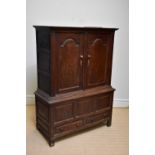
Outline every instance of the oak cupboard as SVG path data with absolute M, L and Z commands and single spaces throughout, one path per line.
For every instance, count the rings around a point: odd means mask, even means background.
M 55 140 L 61 137 L 98 124 L 104 124 L 111 126 L 112 114 L 113 94 L 114 90 L 111 86 L 112 58 L 113 52 L 114 34 L 117 29 L 115 28 L 106 28 L 84 27 L 65 27 L 43 26 L 34 26 L 36 30 L 37 56 L 37 66 L 38 88 L 35 93 L 36 99 L 36 124 L 37 128 L 43 135 L 47 139 L 50 146 L 53 146 Z

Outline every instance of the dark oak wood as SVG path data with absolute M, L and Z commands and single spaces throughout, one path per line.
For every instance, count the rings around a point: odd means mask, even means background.
M 50 84 L 50 62 L 51 64 L 50 59 L 50 29 L 48 28 L 42 28 L 38 29 L 40 30 L 36 29 L 36 36 L 37 40 L 36 38 L 37 46 L 37 61 L 38 77 L 38 88 L 41 89 L 47 93 L 50 93 L 51 89 Z
M 82 67 L 83 59 L 83 35 L 79 32 L 80 33 L 68 32 L 61 32 L 61 31 L 55 33 L 55 38 L 56 42 L 53 48 L 55 48 L 56 62 L 56 66 L 55 71 L 57 68 L 57 78 L 58 78 L 56 82 L 56 93 L 66 92 L 83 88 L 83 65 Z
M 102 85 L 106 84 L 107 67 L 108 63 L 108 57 L 111 51 L 109 51 L 109 43 L 108 38 L 109 33 L 95 32 L 89 32 L 87 35 L 87 52 L 87 68 L 86 73 L 87 87 L 92 87 L 100 85 Z
M 105 124 L 110 127 L 112 119 L 112 112 L 113 94 L 114 90 L 111 86 L 112 59 L 113 51 L 113 44 L 115 28 L 75 27 L 38 26 L 34 26 L 36 29 L 37 53 L 37 64 L 38 84 L 38 88 L 35 93 L 36 99 L 36 127 L 48 141 L 49 145 L 53 146 L 55 140 L 72 133 L 100 124 Z

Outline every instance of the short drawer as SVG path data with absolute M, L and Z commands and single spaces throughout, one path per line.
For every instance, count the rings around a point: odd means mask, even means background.
M 80 121 L 77 121 L 70 123 L 57 127 L 55 127 L 55 134 L 62 133 L 69 131 L 75 130 L 77 128 L 81 127 L 83 125 L 83 121 L 82 120 L 78 120 Z
M 102 121 L 103 119 L 103 121 L 109 117 L 110 117 L 110 110 L 106 111 L 103 113 L 95 115 L 85 118 L 85 122 L 84 120 L 85 124 L 94 123 L 100 121 Z

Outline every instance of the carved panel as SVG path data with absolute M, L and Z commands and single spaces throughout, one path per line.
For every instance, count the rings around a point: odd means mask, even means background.
M 58 47 L 57 53 L 58 51 L 57 61 L 57 65 L 58 69 L 57 73 L 58 77 L 57 86 L 57 91 L 58 93 L 80 89 L 82 86 L 82 75 L 83 77 L 82 70 L 82 65 L 80 61 L 80 56 L 83 52 L 82 46 L 82 42 L 80 43 L 81 38 L 82 38 L 80 34 L 64 33 L 65 34 L 62 33 L 58 34 L 57 35 L 57 39 L 59 44 L 57 44 L 57 49 Z
M 105 84 L 106 78 L 106 74 L 107 70 L 108 48 L 107 41 L 106 39 L 101 37 L 97 35 L 90 34 L 89 36 L 88 34 L 88 47 L 87 52 L 88 56 L 87 73 L 87 85 L 88 87 L 101 85 Z
M 73 42 L 71 43 L 75 43 L 75 46 L 78 47 L 79 47 L 79 43 L 78 45 L 75 40 L 70 38 L 71 39 L 66 39 L 61 45 L 60 47 L 64 47 L 68 45 L 66 44 Z
M 100 96 L 96 99 L 96 108 L 95 106 L 96 111 L 99 111 L 104 109 L 105 108 L 110 106 L 110 100 L 111 96 L 109 94 L 105 96 L 104 95 Z
M 76 105 L 75 112 L 76 117 L 79 117 L 85 115 L 83 114 L 88 114 L 94 112 L 95 110 L 95 105 L 96 101 L 95 97 L 90 97 L 92 98 L 87 98 L 77 101 Z
M 58 106 L 55 107 L 55 122 L 65 121 L 65 120 L 73 118 L 73 103 L 66 103 L 66 104 Z

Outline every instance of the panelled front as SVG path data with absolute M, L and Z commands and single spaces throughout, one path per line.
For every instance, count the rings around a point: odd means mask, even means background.
M 92 96 L 85 98 L 82 99 L 77 101 L 75 104 L 75 117 L 78 118 L 79 118 L 91 115 L 91 114 L 98 113 L 104 111 L 105 108 L 110 108 L 112 100 L 111 101 L 112 97 L 112 94 L 110 93 L 106 94 L 104 94 Z
M 77 101 L 75 105 L 75 110 L 76 108 L 75 112 L 75 116 L 78 118 L 79 118 L 92 113 L 95 111 L 95 106 L 96 102 L 95 97 L 90 97 L 88 98 L 84 98 L 80 100 Z
M 95 87 L 101 85 L 109 85 L 111 77 L 112 52 L 113 38 L 114 31 L 105 31 L 107 30 L 101 31 L 90 31 L 82 29 L 74 30 L 68 30 L 64 29 L 58 30 L 52 30 L 48 28 L 40 28 L 36 30 L 37 38 L 37 53 L 38 75 L 38 88 L 53 96 L 60 93 L 70 92 L 74 90 L 82 89 L 86 89 L 91 87 Z
M 111 45 L 110 42 L 114 40 L 110 40 L 110 35 L 114 33 L 113 32 L 99 31 L 80 31 L 74 32 L 67 30 L 69 31 L 58 31 L 54 32 L 54 42 L 53 46 L 55 54 L 54 55 L 56 58 L 55 66 L 54 70 L 55 70 L 53 74 L 56 74 L 57 79 L 55 79 L 54 84 L 55 85 L 56 85 L 55 89 L 56 93 L 61 93 L 68 92 L 79 89 L 85 89 L 91 87 L 96 87 L 96 86 L 109 84 L 109 72 L 111 72 L 111 68 L 108 66 L 111 66 L 111 61 L 110 57 L 112 52 L 109 46 Z
M 78 32 L 72 32 L 69 31 L 65 32 L 55 32 L 55 43 L 56 43 L 54 48 L 57 50 L 55 50 L 56 54 L 56 68 L 55 68 L 57 75 L 56 87 L 56 91 L 57 93 L 66 92 L 79 89 L 82 89 L 83 85 L 83 61 L 83 36 L 81 32 L 77 33 Z
M 96 98 L 95 110 L 96 112 L 100 112 L 100 111 L 104 110 L 104 108 L 110 107 L 112 103 L 112 94 L 108 94 L 106 95 L 100 95 L 97 97 Z
M 85 128 L 87 126 L 91 126 L 98 123 L 105 122 L 111 117 L 112 96 L 114 94 L 112 93 L 108 93 L 106 94 L 102 94 L 88 97 L 80 99 L 78 99 L 75 101 L 71 101 L 63 103 L 57 103 L 54 107 L 54 127 L 55 125 L 54 135 L 59 137 L 59 136 L 72 132 L 81 128 Z
M 57 133 L 61 131 L 74 130 L 71 128 L 73 128 L 81 127 L 81 125 L 86 125 L 92 122 L 103 120 L 104 120 L 104 118 L 110 117 L 112 100 L 112 94 L 114 93 L 106 93 L 108 94 L 104 94 L 87 97 L 73 101 L 58 103 L 55 105 L 54 106 L 54 118 L 55 132 Z
M 55 124 L 58 124 L 64 121 L 71 120 L 73 120 L 74 111 L 73 107 L 74 109 L 74 102 L 67 102 L 63 103 L 60 104 L 60 102 L 58 105 L 54 106 L 54 120 Z
M 87 38 L 86 52 L 87 54 L 87 61 L 86 78 L 86 87 L 92 87 L 100 85 L 102 85 L 106 84 L 107 72 L 108 64 L 109 46 L 108 37 L 108 33 L 100 32 L 88 32 L 86 39 Z

